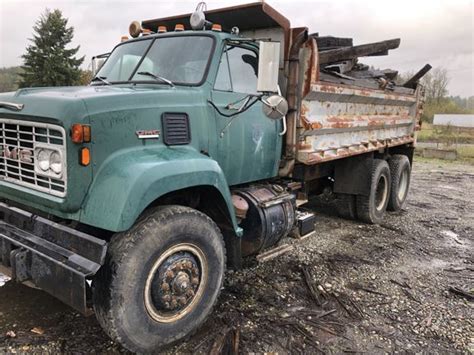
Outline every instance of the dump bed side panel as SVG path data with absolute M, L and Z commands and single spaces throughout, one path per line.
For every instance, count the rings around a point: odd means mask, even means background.
M 421 86 L 414 95 L 409 95 L 345 85 L 335 84 L 318 81 L 312 84 L 310 89 L 301 102 L 297 160 L 304 164 L 312 164 L 346 157 L 397 145 L 415 143 L 415 130 L 417 126 L 421 107 L 420 102 Z

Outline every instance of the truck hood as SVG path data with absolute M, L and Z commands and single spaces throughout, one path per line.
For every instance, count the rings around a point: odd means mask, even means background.
M 142 95 L 146 96 L 150 93 L 156 93 L 157 89 L 163 92 L 175 91 L 179 90 L 160 85 L 146 86 L 93 86 L 59 87 L 33 88 L 21 89 L 15 92 L 4 93 L 0 94 L 0 101 L 22 104 L 24 105 L 23 110 L 16 112 L 4 108 L 0 108 L 0 113 L 5 115 L 14 114 L 16 117 L 23 116 L 27 119 L 34 117 L 42 118 L 42 120 L 51 121 L 59 123 L 66 127 L 75 122 L 82 122 L 87 123 L 87 117 L 101 107 L 101 110 L 112 111 L 116 108 L 117 103 L 132 102 L 141 102 L 136 97 Z M 94 105 L 93 102 L 101 102 L 102 105 Z

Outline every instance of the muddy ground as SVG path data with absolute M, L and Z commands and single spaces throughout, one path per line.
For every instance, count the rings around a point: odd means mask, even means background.
M 206 323 L 189 341 L 167 350 L 168 353 L 208 353 L 219 348 L 225 334 L 225 347 L 238 337 L 239 352 L 318 353 L 382 353 L 387 352 L 474 353 L 474 303 L 468 298 L 474 289 L 474 167 L 436 161 L 419 160 L 415 165 L 409 202 L 404 212 L 389 214 L 382 226 L 367 225 L 335 217 L 333 202 L 314 201 L 310 208 L 317 212 L 316 235 L 303 240 L 287 239 L 281 242 L 293 244 L 295 249 L 280 257 L 261 264 L 248 259 L 249 268 L 243 271 L 227 273 L 225 285 L 215 310 Z M 109 340 L 93 317 L 85 318 L 45 293 L 7 281 L 0 289 L 0 352 L 125 352 L 120 347 Z M 458 295 L 454 290 L 469 292 L 466 296 Z

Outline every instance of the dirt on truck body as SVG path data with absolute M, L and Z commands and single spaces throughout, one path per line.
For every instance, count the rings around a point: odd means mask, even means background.
M 311 202 L 324 206 L 324 198 L 330 195 L 340 216 L 350 220 L 384 226 L 387 211 L 400 214 L 405 208 L 410 186 L 414 150 L 423 102 L 423 89 L 418 80 L 431 68 L 428 64 L 403 85 L 397 85 L 395 70 L 373 70 L 359 62 L 361 57 L 386 55 L 401 44 L 398 38 L 354 46 L 352 39 L 322 36 L 305 28 L 292 28 L 288 19 L 264 2 L 208 11 L 202 1 L 191 14 L 130 23 L 130 38 L 124 38 L 111 52 L 94 58 L 103 62 L 87 87 L 21 89 L 16 92 L 0 94 L 0 258 L 2 269 L 15 281 L 41 288 L 84 315 L 94 314 L 108 336 L 133 353 L 153 353 L 170 347 L 193 334 L 210 316 L 227 277 L 234 279 L 226 270 L 241 270 L 250 260 L 262 262 L 277 256 L 283 261 L 295 246 L 285 245 L 272 249 L 290 235 L 313 240 L 321 231 Z M 268 314 L 268 321 L 294 329 L 317 349 L 319 340 L 313 339 L 301 316 L 317 327 L 319 318 L 332 319 L 336 307 L 342 307 L 349 318 L 364 318 L 364 311 L 352 298 L 313 280 L 316 266 L 308 263 L 297 272 L 318 312 L 296 303 L 296 314 L 284 321 Z M 280 277 L 274 269 L 279 285 L 269 283 L 276 293 L 267 304 L 278 308 L 290 296 L 277 294 L 290 289 L 298 279 L 290 275 L 296 262 L 281 264 L 290 270 L 289 278 Z M 340 334 L 344 325 L 335 319 L 333 326 L 320 328 L 324 333 Z M 334 257 L 342 266 L 360 263 L 354 257 Z M 232 330 L 232 341 L 235 348 L 240 335 Z M 235 287 L 245 293 L 249 286 L 239 284 Z M 452 289 L 459 295 L 470 295 L 461 289 Z M 215 353 L 228 341 L 215 344 Z M 224 302 L 234 296 L 226 292 Z

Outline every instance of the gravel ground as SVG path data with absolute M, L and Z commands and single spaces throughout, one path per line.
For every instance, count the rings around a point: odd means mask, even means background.
M 382 226 L 367 225 L 341 219 L 334 215 L 334 201 L 314 201 L 307 207 L 317 213 L 316 234 L 303 240 L 287 239 L 281 242 L 294 245 L 293 250 L 278 258 L 259 264 L 253 260 L 247 260 L 248 268 L 238 272 L 228 272 L 224 288 L 212 316 L 191 339 L 166 351 L 170 353 L 206 353 L 239 345 L 239 352 L 318 353 L 364 352 L 373 353 L 391 352 L 428 353 L 474 353 L 474 303 L 468 298 L 474 291 L 474 166 L 419 160 L 415 164 L 409 201 L 405 211 L 389 214 Z M 93 317 L 85 318 L 43 292 L 3 280 L 0 276 L 0 352 L 126 352 L 106 337 Z M 467 292 L 467 296 L 458 295 L 455 290 Z

